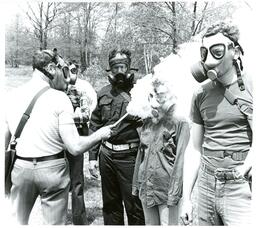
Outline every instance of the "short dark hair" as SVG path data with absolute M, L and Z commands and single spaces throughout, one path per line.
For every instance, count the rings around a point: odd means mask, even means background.
M 55 55 L 53 51 L 49 50 L 41 50 L 43 51 L 39 50 L 41 51 L 36 51 L 33 56 L 33 61 L 32 63 L 33 69 L 41 69 L 49 64 L 49 63 L 54 61 L 54 59 Z

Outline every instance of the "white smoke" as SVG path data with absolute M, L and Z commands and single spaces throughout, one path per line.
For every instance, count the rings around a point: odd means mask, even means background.
M 157 78 L 164 83 L 169 89 L 177 98 L 176 109 L 176 115 L 185 117 L 186 119 L 189 116 L 190 104 L 194 90 L 198 87 L 198 83 L 194 80 L 190 72 L 190 65 L 195 62 L 200 60 L 199 50 L 199 46 L 198 42 L 192 42 L 186 43 L 180 46 L 180 52 L 176 55 L 172 54 L 162 59 L 160 63 L 154 67 L 154 75 L 148 75 L 137 81 L 134 87 L 131 91 L 131 101 L 127 108 L 127 112 L 132 115 L 138 116 L 144 119 L 151 116 L 151 108 L 148 99 L 149 93 L 153 90 L 152 81 Z
M 173 93 L 177 96 L 177 102 L 176 115 L 188 118 L 189 116 L 191 101 L 193 94 L 200 85 L 193 77 L 190 72 L 191 65 L 200 60 L 200 55 L 201 37 L 199 34 L 196 38 L 195 36 L 192 41 L 183 44 L 179 46 L 179 51 L 177 55 L 172 54 L 161 60 L 159 64 L 154 67 L 154 78 L 157 77 L 173 89 Z M 246 56 L 242 56 L 243 63 L 245 70 L 254 76 L 255 68 L 255 58 L 256 50 L 255 37 L 253 33 L 254 30 L 253 26 L 255 19 L 255 11 L 246 6 L 238 10 L 233 16 L 233 22 L 239 27 L 240 33 L 240 43 L 244 50 Z M 134 87 L 131 91 L 132 100 L 128 106 L 127 112 L 133 115 L 137 115 L 143 119 L 151 115 L 151 109 L 148 100 L 149 93 L 152 89 L 152 75 L 147 75 L 136 83 Z
M 144 119 L 151 116 L 151 110 L 150 105 L 148 101 L 148 97 L 153 88 L 151 83 L 152 79 L 152 75 L 150 74 L 149 74 L 138 80 L 131 91 L 131 100 L 128 105 L 127 108 L 127 112 L 133 116 L 137 116 L 143 119 Z

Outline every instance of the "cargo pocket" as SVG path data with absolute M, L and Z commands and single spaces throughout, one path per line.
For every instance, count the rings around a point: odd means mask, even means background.
M 100 103 L 101 103 L 101 112 L 102 120 L 105 122 L 109 121 L 111 118 L 111 113 L 112 99 L 110 98 L 104 98 L 106 99 L 102 99 Z

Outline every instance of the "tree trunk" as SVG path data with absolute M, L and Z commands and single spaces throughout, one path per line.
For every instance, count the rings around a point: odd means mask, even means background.
M 47 37 L 48 39 L 47 35 L 47 31 L 46 29 L 43 33 L 43 48 L 44 50 L 47 49 Z
M 193 16 L 191 28 L 191 34 L 194 34 L 195 30 L 196 18 L 197 4 L 197 3 L 195 0 L 193 7 L 194 5 L 193 10 Z
M 147 75 L 149 71 L 148 70 L 147 58 L 146 47 L 145 46 L 147 45 L 144 44 L 143 52 L 144 56 L 143 54 L 144 58 L 145 70 L 145 71 Z
M 39 24 L 40 22 L 39 27 L 39 36 L 40 46 L 40 50 L 44 50 L 43 39 L 43 3 L 40 3 L 39 7 L 40 13 L 39 11 L 40 15 L 40 19 Z
M 173 35 L 173 40 L 172 38 L 173 42 L 172 51 L 174 54 L 177 54 L 177 47 L 178 49 L 177 40 L 177 26 L 176 19 L 177 21 L 176 14 L 176 2 L 172 2 L 172 6 L 173 12 L 172 10 L 173 14 L 172 17 L 173 21 L 172 19 Z
M 68 58 L 71 58 L 71 43 L 72 45 L 71 40 L 71 14 L 69 11 L 68 16 L 67 30 L 68 44 Z
M 16 40 L 15 55 L 15 60 L 14 67 L 19 67 L 19 17 L 17 14 L 16 19 L 16 32 L 15 30 L 16 34 Z

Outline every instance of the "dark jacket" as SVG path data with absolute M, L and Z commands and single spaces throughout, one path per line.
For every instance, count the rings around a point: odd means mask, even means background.
M 159 124 L 154 124 L 149 120 L 144 123 L 140 135 L 141 145 L 137 155 L 133 179 L 133 195 L 138 195 L 143 203 L 149 207 L 157 205 L 166 204 L 172 206 L 178 203 L 182 195 L 183 171 L 184 155 L 190 136 L 190 128 L 188 122 L 182 119 L 168 120 L 164 119 Z
M 129 96 L 130 88 L 125 91 L 119 89 L 115 87 L 110 84 L 102 88 L 97 94 L 97 105 L 95 109 L 92 114 L 90 122 L 90 133 L 94 132 L 100 128 L 104 126 L 109 125 L 114 123 L 122 117 L 126 112 L 126 108 L 129 102 L 129 100 L 121 93 L 125 93 Z M 139 143 L 139 137 L 136 128 L 142 124 L 130 115 L 122 121 L 114 129 L 114 134 L 107 141 L 113 144 L 125 144 L 135 142 Z M 97 158 L 100 144 L 98 144 L 89 151 L 89 160 L 96 160 Z

